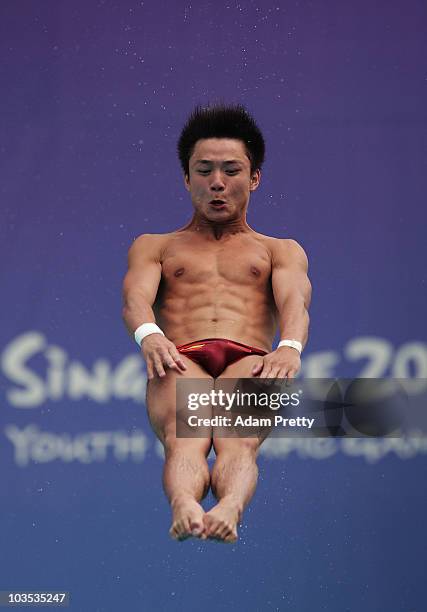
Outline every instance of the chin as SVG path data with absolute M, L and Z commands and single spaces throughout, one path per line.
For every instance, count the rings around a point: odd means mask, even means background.
M 233 216 L 229 211 L 209 211 L 208 215 L 207 216 L 209 220 L 219 220 L 223 221 L 230 220 L 234 217 Z

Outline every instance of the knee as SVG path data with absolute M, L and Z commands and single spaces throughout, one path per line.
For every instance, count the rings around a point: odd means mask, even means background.
M 203 457 L 204 460 L 209 454 L 212 444 L 212 439 L 200 439 L 178 438 L 174 435 L 169 436 L 165 435 L 163 440 L 163 444 L 165 452 L 165 457 L 168 458 L 175 455 L 187 455 L 193 457 Z
M 237 455 L 244 458 L 256 460 L 259 449 L 259 443 L 257 439 L 251 438 L 227 438 L 214 440 L 214 447 L 217 456 L 222 455 Z

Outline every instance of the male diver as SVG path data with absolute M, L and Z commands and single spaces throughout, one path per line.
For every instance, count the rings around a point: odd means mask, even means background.
M 128 330 L 140 344 L 147 370 L 147 405 L 150 422 L 165 451 L 163 483 L 173 512 L 170 535 L 180 541 L 191 536 L 234 542 L 243 511 L 254 493 L 258 476 L 257 455 L 262 439 L 258 437 L 216 437 L 180 438 L 176 436 L 176 380 L 183 377 L 205 379 L 207 386 L 222 378 L 293 378 L 301 367 L 300 355 L 308 336 L 311 287 L 307 274 L 307 257 L 299 244 L 292 239 L 279 239 L 259 234 L 247 224 L 246 216 L 250 195 L 258 188 L 265 151 L 264 138 L 255 121 L 242 105 L 221 105 L 196 107 L 183 128 L 178 143 L 178 151 L 186 188 L 190 195 L 194 211 L 191 219 L 184 227 L 166 234 L 145 234 L 138 237 L 130 248 L 123 290 L 124 300 L 123 317 Z M 206 513 L 200 504 L 210 486 L 218 503 Z M 210 474 L 207 457 L 213 444 L 216 459 Z M 278 325 L 281 341 L 274 351 L 271 347 Z

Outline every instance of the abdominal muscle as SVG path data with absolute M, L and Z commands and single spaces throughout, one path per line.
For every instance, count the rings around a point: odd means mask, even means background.
M 177 346 L 208 338 L 222 338 L 232 340 L 270 351 L 276 327 L 275 307 L 269 288 L 242 283 L 237 285 L 224 282 L 224 279 L 211 279 L 209 284 L 199 283 L 195 284 L 187 283 L 177 280 L 164 284 L 161 300 L 156 303 L 155 308 L 156 319 L 167 337 Z

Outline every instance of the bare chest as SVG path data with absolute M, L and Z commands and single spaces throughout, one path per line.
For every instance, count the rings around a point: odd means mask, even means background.
M 235 241 L 229 243 L 204 245 L 187 243 L 171 245 L 165 252 L 162 264 L 162 277 L 168 284 L 183 283 L 225 282 L 241 284 L 257 284 L 264 285 L 269 281 L 271 274 L 271 258 L 267 249 L 255 241 L 245 241 L 239 242 Z

